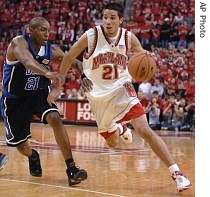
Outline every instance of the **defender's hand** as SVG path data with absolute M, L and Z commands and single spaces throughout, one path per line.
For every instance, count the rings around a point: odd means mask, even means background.
M 51 89 L 53 90 L 48 94 L 47 101 L 50 106 L 52 106 L 59 97 L 60 93 L 60 89 L 58 88 L 53 88 L 55 89 Z
M 51 80 L 56 84 L 63 84 L 65 79 L 64 78 L 63 76 L 56 72 L 52 72 L 48 71 L 49 72 L 46 72 L 44 76 L 50 79 Z

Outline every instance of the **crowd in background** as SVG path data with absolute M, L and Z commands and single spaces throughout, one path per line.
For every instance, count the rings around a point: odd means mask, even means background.
M 126 1 L 121 1 L 125 7 L 126 15 L 123 26 L 134 33 L 140 40 L 144 48 L 151 52 L 157 63 L 157 67 L 156 72 L 152 79 L 148 81 L 140 82 L 133 80 L 133 83 L 139 98 L 147 113 L 149 123 L 152 128 L 157 130 L 162 129 L 179 130 L 189 130 L 194 131 L 195 102 L 195 0 L 128 0 Z M 0 59 L 1 73 L 7 47 L 11 39 L 15 36 L 29 33 L 28 24 L 29 20 L 36 16 L 43 16 L 49 20 L 51 27 L 49 39 L 50 43 L 60 46 L 65 53 L 71 47 L 86 30 L 95 25 L 101 24 L 103 6 L 109 1 L 99 0 L 85 0 L 81 1 L 71 0 L 44 0 L 0 0 Z M 85 99 L 85 95 L 80 85 L 81 80 L 81 76 L 79 72 L 75 70 L 70 70 L 68 74 L 60 96 L 61 99 Z M 50 64 L 53 71 L 58 71 L 59 63 L 54 61 Z M 78 58 L 82 61 L 82 53 Z M 0 79 L 2 75 L 0 72 Z

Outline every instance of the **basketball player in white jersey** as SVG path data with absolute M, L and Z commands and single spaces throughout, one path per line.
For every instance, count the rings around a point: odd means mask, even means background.
M 121 135 L 123 141 L 132 142 L 132 136 L 131 131 L 127 129 L 124 123 L 130 122 L 137 133 L 146 141 L 147 141 L 152 149 L 161 160 L 165 163 L 169 170 L 173 179 L 176 183 L 179 192 L 189 188 L 191 185 L 190 181 L 182 174 L 178 166 L 175 162 L 166 145 L 162 139 L 149 127 L 144 110 L 137 97 L 131 82 L 131 78 L 126 67 L 128 58 L 127 55 L 128 51 L 147 53 L 150 53 L 143 49 L 139 41 L 135 35 L 120 26 L 123 21 L 124 8 L 119 3 L 110 3 L 103 9 L 103 25 L 92 28 L 86 31 L 80 38 L 71 48 L 62 61 L 59 72 L 65 77 L 73 61 L 79 54 L 85 50 L 83 62 L 83 71 L 85 75 L 92 83 L 92 88 L 87 88 L 87 97 L 97 122 L 99 134 L 104 137 L 108 145 L 113 148 L 117 146 Z

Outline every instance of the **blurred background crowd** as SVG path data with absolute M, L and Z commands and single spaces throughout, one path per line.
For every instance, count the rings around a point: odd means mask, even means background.
M 141 42 L 143 47 L 151 52 L 157 63 L 157 69 L 155 74 L 151 80 L 140 82 L 133 80 L 134 87 L 142 104 L 145 108 L 150 126 L 155 130 L 165 129 L 177 131 L 194 131 L 195 113 L 195 0 L 116 0 L 124 5 L 125 9 L 125 14 L 123 26 L 134 33 Z M 104 0 L 82 0 L 84 1 L 73 0 L 0 0 L 0 77 L 2 81 L 2 69 L 7 47 L 11 39 L 15 36 L 29 33 L 28 24 L 31 18 L 38 16 L 44 16 L 50 23 L 51 27 L 49 41 L 53 44 L 60 46 L 63 51 L 67 52 L 70 48 L 86 30 L 95 25 L 102 24 L 102 11 L 105 4 L 112 1 Z M 60 99 L 86 99 L 83 91 L 80 86 L 81 82 L 81 76 L 79 72 L 75 70 L 70 70 L 68 74 L 62 91 L 60 95 Z M 58 62 L 53 61 L 50 68 L 54 71 L 58 71 L 59 66 Z M 82 54 L 77 58 L 82 60 Z

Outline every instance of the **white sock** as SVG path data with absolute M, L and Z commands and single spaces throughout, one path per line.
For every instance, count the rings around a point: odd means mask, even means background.
M 118 127 L 120 131 L 120 136 L 123 132 L 123 128 L 121 124 L 118 124 Z
M 170 173 L 172 174 L 176 171 L 180 171 L 180 170 L 177 164 L 174 164 L 170 166 L 169 169 Z

